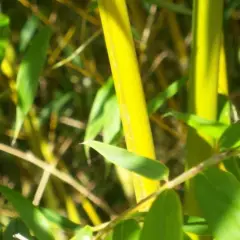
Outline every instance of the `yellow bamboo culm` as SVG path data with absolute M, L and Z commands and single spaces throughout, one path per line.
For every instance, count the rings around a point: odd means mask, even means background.
M 99 0 L 99 10 L 109 58 L 117 96 L 125 135 L 126 142 L 128 150 L 140 155 L 154 159 L 155 159 L 155 155 L 154 148 L 146 106 L 136 55 L 130 27 L 129 19 L 125 0 Z M 134 175 L 133 179 L 136 198 L 138 201 L 157 190 L 159 186 L 158 182 Z
M 228 88 L 228 78 L 227 73 L 226 58 L 224 46 L 224 39 L 222 35 L 221 49 L 220 52 L 219 72 L 218 89 L 218 93 L 223 95 L 228 96 L 229 93 Z
M 194 0 L 193 11 L 193 31 L 192 52 L 189 87 L 189 112 L 197 115 L 203 118 L 216 121 L 217 114 L 217 110 L 219 70 L 219 64 L 222 36 L 223 0 Z M 187 140 L 187 145 L 186 168 L 188 169 L 202 161 L 211 155 L 213 150 L 214 140 L 208 137 L 200 131 L 196 131 L 190 128 L 189 128 Z M 189 181 L 186 186 L 186 191 L 185 204 L 187 212 L 192 215 L 199 215 L 199 210 L 195 196 L 194 185 L 192 181 Z

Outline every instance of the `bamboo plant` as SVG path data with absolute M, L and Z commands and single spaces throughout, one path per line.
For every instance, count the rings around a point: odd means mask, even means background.
M 116 92 L 120 108 L 121 117 L 122 121 L 128 150 L 143 156 L 155 159 L 154 147 L 147 113 L 143 90 L 134 47 L 133 38 L 131 32 L 130 24 L 125 0 L 110 1 L 108 0 L 99 0 L 99 8 L 104 34 L 114 80 Z M 158 182 L 157 182 L 134 175 L 134 186 L 137 202 L 158 189 Z
M 223 0 L 195 0 L 193 7 L 193 17 L 192 32 L 193 36 L 192 45 L 192 52 L 190 76 L 189 91 L 189 112 L 197 115 L 203 118 L 215 121 L 217 116 L 217 108 L 219 64 L 221 40 L 223 15 Z M 188 169 L 197 164 L 210 155 L 213 150 L 213 140 L 209 138 L 200 131 L 196 131 L 190 128 L 189 127 L 187 142 L 186 168 Z M 187 183 L 186 206 L 187 211 L 192 214 L 197 214 L 198 210 L 194 195 L 194 187 L 191 181 Z

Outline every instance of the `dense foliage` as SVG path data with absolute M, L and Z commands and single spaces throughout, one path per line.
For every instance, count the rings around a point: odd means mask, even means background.
M 0 4 L 0 224 L 0 239 L 37 239 L 41 240 L 64 239 L 153 240 L 209 239 L 230 240 L 240 239 L 240 165 L 239 161 L 240 149 L 239 101 L 240 97 L 240 0 L 95 0 L 3 0 Z

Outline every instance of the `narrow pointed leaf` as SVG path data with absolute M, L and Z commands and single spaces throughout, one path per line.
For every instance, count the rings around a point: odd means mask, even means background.
M 221 150 L 224 150 L 232 148 L 236 148 L 240 147 L 240 122 L 237 122 L 229 126 L 226 130 L 222 135 L 219 141 L 219 146 Z
M 218 106 L 219 112 L 218 121 L 227 125 L 229 125 L 231 121 L 231 115 L 230 117 L 231 109 L 231 104 L 229 100 L 226 96 L 220 95 L 218 97 Z
M 40 23 L 38 18 L 34 15 L 32 15 L 26 22 L 21 30 L 20 37 L 19 49 L 21 53 L 22 52 L 25 51 L 25 50 L 29 44 L 32 38 Z
M 53 211 L 53 210 L 45 208 L 40 208 L 40 210 L 44 216 L 48 221 L 57 225 L 63 229 L 77 230 L 75 229 L 80 228 L 80 225 L 73 222 L 66 218 L 67 217 L 62 216 L 58 213 Z
M 109 161 L 116 165 L 126 169 L 134 172 L 145 177 L 156 180 L 166 179 L 168 176 L 168 168 L 163 164 L 162 164 L 158 161 L 154 160 L 144 157 L 136 155 L 124 149 L 113 146 L 103 143 L 95 141 L 88 141 L 83 143 L 90 147 L 91 147 L 98 152 L 105 158 Z
M 0 193 L 2 193 L 5 198 L 13 205 L 15 209 L 19 214 L 22 220 L 26 225 L 28 228 L 32 230 L 35 236 L 39 239 L 49 240 L 53 240 L 54 238 L 52 234 L 51 224 L 50 224 L 39 209 L 33 206 L 33 204 L 28 200 L 23 197 L 19 193 L 12 190 L 4 186 L 0 186 Z
M 135 220 L 131 219 L 123 221 L 116 226 L 113 231 L 112 240 L 138 240 L 140 235 L 141 229 L 137 222 Z
M 140 240 L 160 240 L 158 239 L 165 240 L 183 240 L 183 232 L 182 227 L 183 223 L 182 216 L 181 204 L 178 196 L 174 190 L 166 190 L 158 196 L 156 200 L 153 203 L 145 219 L 144 224 L 141 235 Z
M 88 226 L 84 226 L 86 227 L 79 229 L 81 230 L 76 231 L 76 232 L 75 236 L 70 240 L 91 240 L 93 236 L 93 234 L 91 228 Z
M 154 98 L 148 102 L 147 106 L 149 115 L 153 114 L 154 113 L 169 99 L 179 92 L 179 91 L 184 85 L 186 81 L 186 78 L 185 78 L 180 79 L 180 80 L 173 83 L 166 89 L 162 92 L 160 93 Z
M 219 139 L 220 137 L 227 128 L 228 127 L 226 124 L 218 122 L 211 121 L 206 119 L 204 119 L 198 116 L 193 114 L 183 113 L 175 111 L 170 111 L 164 115 L 164 117 L 171 116 L 175 117 L 175 118 L 184 122 L 189 126 L 215 139 Z
M 92 106 L 90 114 L 89 119 L 90 122 L 97 118 L 100 114 L 101 115 L 103 110 L 106 99 L 108 99 L 111 94 L 113 90 L 113 82 L 112 78 L 109 78 L 109 79 L 105 85 L 101 88 L 99 90 L 94 100 L 93 106 Z
M 39 31 L 37 35 L 33 38 L 32 42 L 27 51 L 20 65 L 17 77 L 17 81 L 16 85 L 18 98 L 17 111 L 14 139 L 16 138 L 20 130 L 23 123 L 25 117 L 28 113 L 33 103 L 37 90 L 40 75 L 43 69 L 47 54 L 47 51 L 51 35 L 51 31 L 47 26 Z
M 200 236 L 211 236 L 211 233 L 209 229 L 208 224 L 205 219 L 199 217 L 191 216 L 187 216 L 187 218 L 185 222 L 184 220 L 184 224 L 183 228 L 184 232 L 191 233 Z
M 222 171 L 216 168 L 212 168 L 203 173 L 196 176 L 194 180 L 195 184 L 196 197 L 198 201 L 201 211 L 204 217 L 208 223 L 214 237 L 218 240 L 224 240 L 228 239 L 235 240 L 239 239 L 240 235 L 239 229 L 240 227 L 240 184 L 237 180 L 231 173 Z
M 104 110 L 104 118 L 103 135 L 103 139 L 105 143 L 111 143 L 115 137 L 119 132 L 121 129 L 121 122 L 119 109 L 116 96 L 114 95 L 109 99 L 105 105 Z
M 93 103 L 90 114 L 88 123 L 86 128 L 86 132 L 84 138 L 84 140 L 93 140 L 99 134 L 103 127 L 104 123 L 104 107 L 106 102 L 111 95 L 113 91 L 113 81 L 111 77 L 104 86 L 99 89 Z M 85 147 L 85 152 L 87 156 L 88 158 L 89 156 L 89 149 L 87 145 Z

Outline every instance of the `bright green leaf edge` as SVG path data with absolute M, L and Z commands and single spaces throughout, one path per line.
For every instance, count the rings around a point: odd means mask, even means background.
M 124 149 L 96 141 L 95 141 L 90 140 L 83 143 L 84 144 L 94 149 L 110 162 L 128 170 L 136 173 L 147 178 L 155 180 L 166 180 L 168 177 L 169 171 L 167 167 L 163 164 L 158 161 L 150 159 L 145 157 L 139 156 L 135 154 Z

